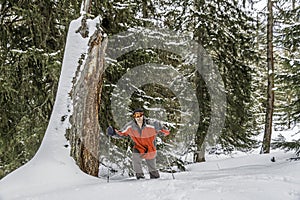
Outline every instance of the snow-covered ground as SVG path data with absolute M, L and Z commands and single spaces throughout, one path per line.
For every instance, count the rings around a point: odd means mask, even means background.
M 68 94 L 72 86 L 72 78 L 74 77 L 78 59 L 82 53 L 86 53 L 88 39 L 83 40 L 76 32 L 80 24 L 80 19 L 72 22 L 69 32 L 57 96 L 50 122 L 39 150 L 33 159 L 23 166 L 0 180 L 0 200 L 57 200 L 106 199 L 115 200 L 119 199 L 128 200 L 142 199 L 147 200 L 187 200 L 192 199 L 223 200 L 264 200 L 268 199 L 277 200 L 300 200 L 300 162 L 286 160 L 294 156 L 293 152 L 286 153 L 277 150 L 267 155 L 260 155 L 257 151 L 250 154 L 239 153 L 228 156 L 207 156 L 207 162 L 189 165 L 187 172 L 176 173 L 173 180 L 171 174 L 161 173 L 161 179 L 155 180 L 123 180 L 112 177 L 109 183 L 104 179 L 89 176 L 80 171 L 69 154 L 69 149 L 64 147 L 67 143 L 64 136 L 65 130 L 68 126 L 67 120 L 61 122 L 61 116 L 70 116 L 71 102 Z M 291 135 L 300 128 L 296 127 L 293 131 L 280 132 L 284 135 Z M 95 25 L 96 20 L 88 22 L 91 28 Z M 275 157 L 275 162 L 271 162 L 271 157 Z
M 75 167 L 66 173 L 66 164 L 72 164 L 54 160 L 44 163 L 40 163 L 40 167 L 34 164 L 29 164 L 4 178 L 0 183 L 0 199 L 3 200 L 57 200 L 106 199 L 115 200 L 119 199 L 130 200 L 136 199 L 151 200 L 155 199 L 168 200 L 187 200 L 192 199 L 196 200 L 200 199 L 213 200 L 264 200 L 268 199 L 277 200 L 300 200 L 300 162 L 286 160 L 294 155 L 280 151 L 276 151 L 268 155 L 252 154 L 240 156 L 232 158 L 223 158 L 219 159 L 215 158 L 204 163 L 195 164 L 189 165 L 187 172 L 175 173 L 175 179 L 172 179 L 172 175 L 167 173 L 161 173 L 161 179 L 155 180 L 132 180 L 125 179 L 121 180 L 111 179 L 109 183 L 104 179 L 95 178 L 84 174 Z M 270 162 L 273 155 L 277 161 Z

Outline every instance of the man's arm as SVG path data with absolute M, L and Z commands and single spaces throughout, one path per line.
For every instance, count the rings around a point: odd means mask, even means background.
M 112 137 L 117 138 L 123 138 L 128 136 L 129 134 L 128 135 L 129 131 L 129 127 L 120 131 L 116 129 L 111 126 L 110 125 L 107 129 L 107 134 Z
M 171 132 L 167 129 L 162 129 L 161 128 L 160 133 L 164 134 L 164 136 L 168 136 L 170 133 Z
M 131 131 L 132 131 L 132 121 L 128 122 L 121 130 L 114 129 L 117 135 L 121 137 L 125 137 L 129 136 Z
M 163 136 L 166 136 L 170 134 L 170 131 L 164 126 L 159 122 L 157 121 L 155 121 L 154 124 L 155 129 L 157 130 L 158 134 L 163 134 Z

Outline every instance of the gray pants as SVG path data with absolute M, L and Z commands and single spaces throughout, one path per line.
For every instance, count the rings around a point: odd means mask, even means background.
M 133 168 L 136 174 L 143 174 L 142 165 L 142 159 L 143 159 L 140 154 L 136 149 L 133 149 L 133 154 L 132 158 Z M 148 169 L 150 176 L 150 178 L 159 178 L 159 173 L 157 169 L 156 168 L 156 160 L 155 158 L 153 159 L 145 159 Z

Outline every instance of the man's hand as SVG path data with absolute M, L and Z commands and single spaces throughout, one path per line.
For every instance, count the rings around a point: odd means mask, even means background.
M 116 133 L 113 127 L 111 126 L 110 125 L 107 129 L 107 134 L 110 136 L 115 136 L 116 134 Z

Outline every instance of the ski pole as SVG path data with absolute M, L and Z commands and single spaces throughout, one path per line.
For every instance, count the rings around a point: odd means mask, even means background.
M 167 155 L 164 147 L 165 145 L 165 143 L 163 143 L 163 150 L 166 155 L 167 163 L 170 170 L 171 170 L 172 178 L 175 179 L 175 177 L 173 171 L 171 167 L 170 160 L 169 162 L 168 155 Z
M 110 162 L 111 159 L 110 154 L 111 139 L 109 135 L 108 142 L 108 161 Z M 110 172 L 109 165 L 107 165 L 107 171 L 108 169 L 107 176 L 107 183 L 109 183 L 110 176 Z

